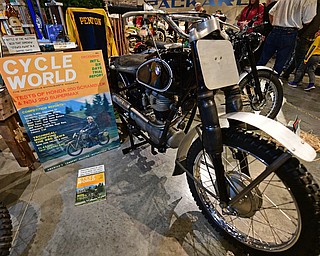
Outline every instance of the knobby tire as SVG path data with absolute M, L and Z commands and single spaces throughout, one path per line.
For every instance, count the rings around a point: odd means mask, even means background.
M 5 256 L 10 254 L 10 251 L 12 239 L 12 226 L 10 216 L 8 211 L 6 207 L 0 202 L 0 256 Z
M 319 187 L 315 182 L 312 176 L 296 158 L 292 157 L 275 172 L 270 175 L 247 195 L 247 199 L 235 206 L 239 210 L 234 216 L 222 213 L 218 200 L 214 198 L 200 186 L 198 181 L 218 197 L 218 193 L 214 189 L 215 183 L 213 167 L 203 148 L 202 141 L 198 138 L 192 145 L 187 155 L 187 169 L 198 182 L 187 176 L 190 190 L 198 206 L 210 223 L 214 227 L 225 237 L 237 246 L 252 255 L 269 256 L 312 256 L 319 255 L 320 239 L 320 196 Z M 223 143 L 224 147 L 223 160 L 226 173 L 233 186 L 240 188 L 242 184 L 248 185 L 250 177 L 257 176 L 256 172 L 261 165 L 261 172 L 283 153 L 283 149 L 253 133 L 228 128 L 223 130 Z M 230 184 L 228 192 L 234 196 L 235 192 Z M 251 164 L 254 169 L 249 169 Z M 261 238 L 266 240 L 261 242 Z

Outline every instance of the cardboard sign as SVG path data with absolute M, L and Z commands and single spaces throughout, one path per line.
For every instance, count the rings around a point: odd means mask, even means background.
M 40 50 L 39 45 L 37 39 L 35 35 L 27 35 L 19 36 L 15 35 L 17 36 L 3 36 L 3 39 L 7 47 L 10 54 L 24 53 L 39 52 Z

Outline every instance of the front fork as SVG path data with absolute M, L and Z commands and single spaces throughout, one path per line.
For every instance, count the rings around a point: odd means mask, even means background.
M 198 94 L 197 103 L 200 114 L 202 125 L 202 142 L 205 150 L 211 159 L 213 164 L 216 176 L 216 180 L 219 196 L 222 204 L 228 205 L 229 200 L 229 196 L 227 192 L 227 186 L 225 176 L 225 171 L 222 162 L 223 143 L 222 142 L 222 132 L 219 121 L 217 108 L 214 99 L 214 92 L 206 88 L 202 74 L 198 53 L 197 54 L 196 42 L 191 42 L 191 46 L 195 65 L 195 71 L 196 79 L 198 86 Z
M 258 72 L 256 67 L 256 63 L 254 54 L 251 48 L 249 40 L 247 38 L 246 43 L 246 49 L 248 54 L 248 58 L 251 68 L 251 72 L 253 76 L 254 84 L 254 91 L 256 96 L 257 94 L 260 103 L 262 100 L 264 100 L 264 96 L 261 90 L 260 81 L 259 82 Z M 250 88 L 248 91 L 248 94 L 250 94 Z

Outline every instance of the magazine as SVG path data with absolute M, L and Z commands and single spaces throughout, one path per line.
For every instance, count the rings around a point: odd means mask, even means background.
M 88 203 L 95 202 L 106 199 L 105 175 L 104 165 L 100 165 L 81 169 L 78 172 L 76 190 L 76 200 L 75 205 L 80 205 Z

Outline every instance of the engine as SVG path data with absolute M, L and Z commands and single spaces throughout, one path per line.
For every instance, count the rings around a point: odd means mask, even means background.
M 152 109 L 154 113 L 155 118 L 158 122 L 162 122 L 166 119 L 170 112 L 170 107 L 174 102 L 174 101 L 173 97 L 168 97 L 160 94 L 155 91 L 148 91 L 147 94 L 148 100 Z
M 165 120 L 170 112 L 172 104 L 181 97 L 182 94 L 189 88 L 187 80 L 193 68 L 191 60 L 188 52 L 183 52 L 180 50 L 175 51 L 169 51 L 161 55 L 161 58 L 153 58 L 147 61 L 140 66 L 137 72 L 137 81 L 145 87 L 145 97 L 147 101 L 143 102 L 145 107 L 149 104 L 154 113 L 156 120 L 160 122 Z
M 136 73 L 136 81 L 125 97 L 114 93 L 112 95 L 113 101 L 127 112 L 132 120 L 133 119 L 140 129 L 148 133 L 153 142 L 158 143 L 163 133 L 165 126 L 165 122 L 172 110 L 176 110 L 175 103 L 183 97 L 190 88 L 191 83 L 194 87 L 191 77 L 193 77 L 192 70 L 193 67 L 188 52 L 168 52 L 159 58 L 153 58 L 144 62 L 138 69 Z M 166 136 L 168 146 L 172 148 L 177 148 L 184 134 L 182 130 L 183 125 L 181 121 L 182 112 L 180 107 L 175 113 L 174 119 Z

